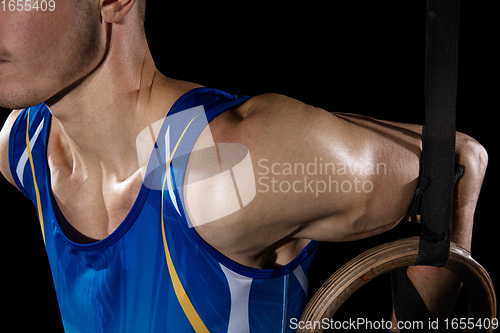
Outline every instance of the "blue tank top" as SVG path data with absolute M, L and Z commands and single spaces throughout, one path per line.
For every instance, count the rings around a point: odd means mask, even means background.
M 300 317 L 307 298 L 307 271 L 316 248 L 316 242 L 311 242 L 291 263 L 276 269 L 258 269 L 246 267 L 227 258 L 204 241 L 191 226 L 184 209 L 182 187 L 186 164 L 194 143 L 206 124 L 221 113 L 244 103 L 249 97 L 233 96 L 211 88 L 197 88 L 186 93 L 175 102 L 164 120 L 151 156 L 143 183 L 132 209 L 114 232 L 103 240 L 89 244 L 75 243 L 66 237 L 57 221 L 63 219 L 52 194 L 49 169 L 46 155 L 51 118 L 49 109 L 43 104 L 22 110 L 11 131 L 9 143 L 9 160 L 11 172 L 20 191 L 33 202 L 37 209 L 64 327 L 67 333 L 116 332 L 241 332 L 292 332 L 290 319 Z M 175 153 L 176 164 L 171 163 Z

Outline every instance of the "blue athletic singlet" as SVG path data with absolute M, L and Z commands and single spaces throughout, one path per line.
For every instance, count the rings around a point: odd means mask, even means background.
M 105 239 L 91 244 L 78 244 L 65 237 L 57 221 L 63 218 L 52 195 L 49 169 L 46 154 L 51 118 L 50 110 L 43 104 L 22 110 L 12 129 L 9 142 L 9 160 L 11 172 L 19 189 L 35 204 L 38 213 L 64 327 L 67 333 L 120 332 L 143 333 L 150 332 L 192 332 L 267 333 L 291 332 L 290 322 L 292 318 L 299 318 L 305 305 L 308 285 L 307 272 L 317 244 L 312 241 L 289 265 L 276 269 L 256 269 L 243 266 L 225 257 L 204 241 L 191 226 L 184 210 L 182 185 L 187 161 L 193 145 L 206 124 L 223 112 L 244 103 L 249 97 L 233 96 L 211 88 L 197 88 L 186 93 L 175 102 L 164 121 L 155 144 L 141 188 L 132 209 L 116 230 Z M 175 165 L 171 164 L 172 158 L 177 158 Z

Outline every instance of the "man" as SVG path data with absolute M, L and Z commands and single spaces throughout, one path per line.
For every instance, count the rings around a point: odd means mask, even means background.
M 1 132 L 1 170 L 5 177 L 35 203 L 43 232 L 65 328 L 68 332 L 89 331 L 270 331 L 290 331 L 289 318 L 300 315 L 307 288 L 307 268 L 317 241 L 348 241 L 368 237 L 393 228 L 406 215 L 418 178 L 421 126 L 383 122 L 352 115 L 332 114 L 280 95 L 235 97 L 194 84 L 165 78 L 155 67 L 145 39 L 143 24 L 145 1 L 125 0 L 99 1 L 57 2 L 54 13 L 26 11 L 0 12 L 0 105 L 14 109 Z M 457 162 L 465 166 L 465 173 L 458 184 L 453 241 L 470 250 L 473 215 L 487 163 L 486 150 L 469 136 L 457 133 Z M 446 316 L 459 281 L 445 269 L 414 267 L 408 272 L 433 316 Z M 235 170 L 244 157 L 224 166 L 224 156 L 235 147 L 234 155 L 250 156 L 252 173 L 246 168 L 241 179 Z M 157 155 L 157 163 L 137 161 L 143 150 Z M 145 129 L 155 140 L 141 139 Z M 254 176 L 255 191 L 239 183 L 251 184 Z M 223 143 L 233 143 L 224 152 Z

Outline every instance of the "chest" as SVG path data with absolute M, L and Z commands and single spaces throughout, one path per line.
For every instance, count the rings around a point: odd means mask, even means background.
M 49 158 L 49 165 L 51 176 L 51 184 L 52 194 L 59 211 L 58 222 L 62 230 L 69 239 L 78 243 L 89 243 L 101 240 L 113 233 L 124 220 L 132 208 L 141 189 L 142 179 L 139 174 L 132 176 L 123 182 L 109 183 L 103 183 L 102 178 L 97 175 L 82 178 L 71 174 L 56 164 L 51 163 Z

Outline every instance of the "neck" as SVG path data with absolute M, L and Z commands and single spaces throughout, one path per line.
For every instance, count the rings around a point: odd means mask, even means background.
M 99 167 L 103 174 L 112 174 L 114 178 L 126 179 L 139 168 L 136 150 L 136 138 L 140 131 L 165 115 L 168 110 L 160 109 L 155 113 L 152 107 L 152 94 L 162 80 L 155 66 L 145 41 L 143 47 L 127 47 L 127 45 L 113 45 L 103 61 L 93 72 L 79 82 L 61 97 L 47 102 L 53 116 L 53 133 L 57 132 L 65 148 L 65 154 L 73 170 L 80 167 L 84 170 Z

